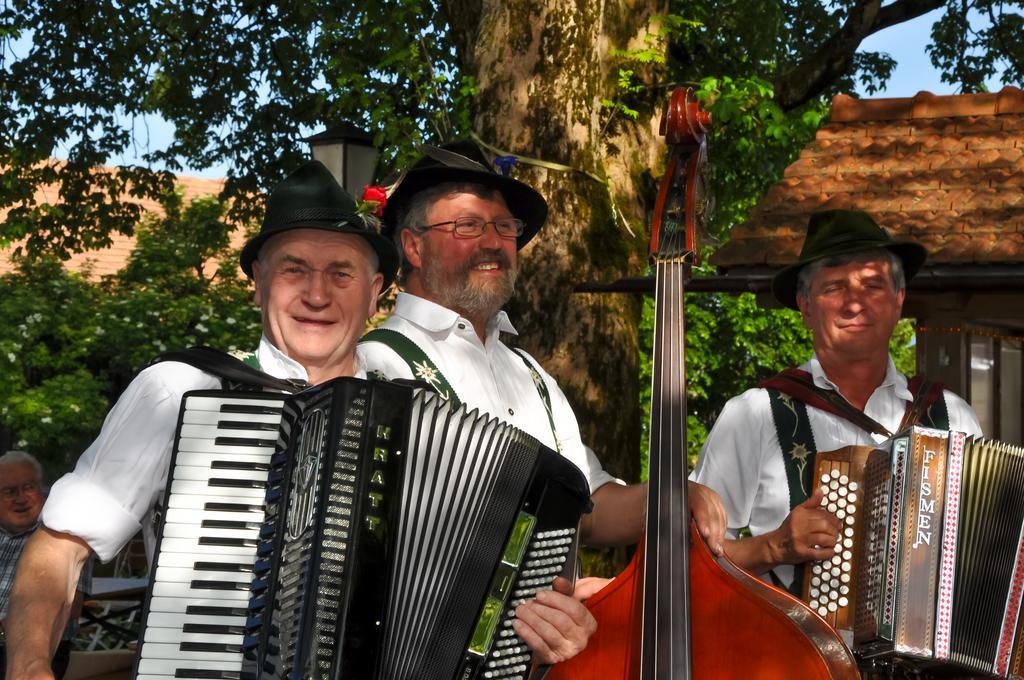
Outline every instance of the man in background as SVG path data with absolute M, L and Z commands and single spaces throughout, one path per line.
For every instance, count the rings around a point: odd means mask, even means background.
M 15 574 L 23 550 L 32 534 L 38 526 L 43 504 L 42 473 L 39 462 L 30 454 L 20 451 L 9 451 L 0 457 L 0 627 L 5 623 Z M 69 618 L 51 664 L 52 671 L 58 680 L 63 677 L 69 662 L 72 641 L 78 629 L 78 618 L 81 612 L 83 594 L 89 590 L 91 569 L 88 563 L 82 572 Z M 6 644 L 0 647 L 0 677 L 4 676 L 6 661 Z

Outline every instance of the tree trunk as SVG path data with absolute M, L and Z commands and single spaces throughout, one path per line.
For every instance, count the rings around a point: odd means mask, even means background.
M 640 299 L 626 295 L 574 294 L 573 287 L 579 283 L 642 273 L 646 264 L 647 216 L 653 201 L 652 170 L 660 165 L 664 147 L 656 134 L 663 90 L 650 93 L 636 122 L 615 115 L 600 100 L 615 99 L 619 67 L 610 51 L 650 47 L 644 42 L 651 14 L 666 11 L 658 0 L 617 1 L 583 0 L 549 0 L 542 4 L 513 0 L 446 0 L 447 16 L 459 18 L 452 30 L 464 72 L 476 78 L 474 130 L 485 143 L 516 155 L 570 166 L 578 171 L 560 171 L 520 162 L 514 175 L 539 190 L 551 209 L 545 229 L 521 252 L 519 289 L 509 311 L 520 333 L 519 344 L 532 353 L 557 380 L 575 409 L 584 443 L 592 447 L 610 472 L 629 481 L 639 480 L 638 330 Z M 612 560 L 590 561 L 593 572 L 615 573 L 624 553 Z M 649 83 L 656 74 L 654 68 L 640 76 Z

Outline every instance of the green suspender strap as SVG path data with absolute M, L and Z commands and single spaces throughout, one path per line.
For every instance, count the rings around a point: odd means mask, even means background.
M 512 348 L 522 359 L 530 371 L 536 388 L 545 408 L 556 449 L 560 454 L 562 453 L 554 420 L 553 411 L 549 390 L 539 370 L 534 364 L 527 353 L 518 348 Z
M 788 484 L 791 510 L 805 501 L 809 496 L 814 482 L 812 478 L 815 458 L 817 452 L 805 403 L 795 399 L 777 389 L 767 388 L 771 410 L 782 453 Z M 801 597 L 804 577 L 804 564 L 794 566 L 794 579 L 788 587 L 776 575 L 774 571 L 768 572 L 775 586 L 787 590 L 797 597 Z
M 360 342 L 378 342 L 385 345 L 391 349 L 403 360 L 407 363 L 415 379 L 425 382 L 435 389 L 442 398 L 453 402 L 456 408 L 463 403 L 444 375 L 436 365 L 417 344 L 404 335 L 391 329 L 377 328 L 364 335 Z

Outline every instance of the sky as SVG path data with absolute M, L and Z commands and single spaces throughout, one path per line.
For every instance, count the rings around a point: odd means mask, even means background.
M 870 95 L 862 91 L 857 94 L 874 98 L 893 97 L 911 97 L 920 91 L 927 91 L 940 95 L 957 94 L 952 85 L 940 81 L 939 73 L 933 66 L 924 48 L 929 43 L 931 26 L 943 10 L 939 9 L 916 19 L 884 30 L 866 39 L 861 46 L 862 51 L 877 51 L 889 53 L 897 62 L 894 72 L 883 91 Z M 168 143 L 173 133 L 170 125 L 156 117 L 148 117 L 144 125 L 140 120 L 136 128 L 136 138 L 140 140 L 148 139 L 152 148 L 161 148 Z M 209 178 L 220 178 L 226 174 L 226 167 L 221 165 L 201 170 L 187 168 L 180 174 Z M 138 162 L 129 151 L 125 156 L 110 159 L 114 163 Z M 994 80 L 988 83 L 990 91 L 998 91 L 1003 86 Z

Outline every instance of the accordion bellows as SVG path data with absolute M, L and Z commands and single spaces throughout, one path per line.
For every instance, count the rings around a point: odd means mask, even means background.
M 571 463 L 508 424 L 448 402 L 432 394 L 384 382 L 342 378 L 278 401 L 279 438 L 262 464 L 263 518 L 242 537 L 251 553 L 245 559 L 214 557 L 224 571 L 248 563 L 248 578 L 235 579 L 232 595 L 241 600 L 221 605 L 245 616 L 220 623 L 227 638 L 211 640 L 212 628 L 197 628 L 195 617 L 210 615 L 208 592 L 184 591 L 180 597 L 193 599 L 191 620 L 187 605 L 169 629 L 159 609 L 160 574 L 156 575 L 147 607 L 138 670 L 140 677 L 228 678 L 393 678 L 398 679 L 525 678 L 530 670 L 530 652 L 511 628 L 515 607 L 575 568 L 576 532 L 580 517 L 589 504 L 589 490 L 581 472 Z M 225 487 L 220 467 L 229 456 L 218 451 L 205 472 L 213 493 Z M 164 523 L 157 560 L 164 560 L 166 536 L 182 530 Z M 177 504 L 174 487 L 179 465 L 172 461 L 168 505 Z M 208 521 L 193 532 L 216 542 L 228 537 L 211 535 Z M 211 432 L 214 442 L 239 439 L 231 431 Z M 185 397 L 183 423 L 194 399 L 217 399 L 208 394 Z M 212 562 L 201 550 L 175 560 Z M 185 448 L 199 448 L 180 435 L 174 458 Z M 205 417 L 237 426 L 222 414 Z M 204 502 L 223 508 L 226 501 L 207 498 Z

